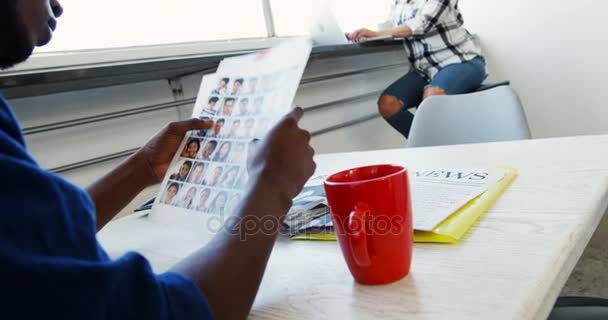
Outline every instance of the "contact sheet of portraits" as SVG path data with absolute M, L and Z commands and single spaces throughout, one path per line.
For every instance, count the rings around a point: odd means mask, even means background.
M 261 139 L 278 120 L 290 110 L 311 50 L 311 43 L 307 40 L 300 39 L 290 41 L 279 46 L 260 53 L 226 59 L 219 66 L 216 74 L 208 75 L 203 78 L 192 117 L 214 120 L 212 129 L 190 132 L 185 138 L 173 161 L 165 178 L 151 214 L 152 216 L 181 214 L 185 215 L 202 214 L 217 216 L 231 215 L 239 205 L 248 182 L 247 161 L 249 142 L 254 138 Z

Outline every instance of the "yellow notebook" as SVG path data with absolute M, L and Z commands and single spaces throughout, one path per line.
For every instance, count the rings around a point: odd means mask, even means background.
M 505 176 L 499 181 L 482 194 L 470 201 L 434 228 L 432 232 L 424 231 L 414 231 L 414 241 L 421 243 L 455 243 L 463 239 L 467 232 L 473 227 L 480 217 L 486 213 L 502 195 L 516 178 L 518 174 L 517 170 L 510 167 L 501 166 L 497 168 L 507 171 Z M 335 234 L 302 234 L 290 238 L 294 240 L 336 241 Z

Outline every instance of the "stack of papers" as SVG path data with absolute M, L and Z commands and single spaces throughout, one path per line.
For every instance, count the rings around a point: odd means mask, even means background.
M 450 243 L 460 241 L 479 218 L 485 213 L 507 188 L 517 175 L 517 171 L 509 167 L 498 167 L 485 169 L 450 169 L 420 170 L 410 173 L 410 179 L 412 200 L 413 222 L 416 242 L 427 242 Z M 285 226 L 293 240 L 325 240 L 334 241 L 333 226 L 326 199 L 318 202 L 314 209 L 318 211 L 326 210 L 327 214 L 320 216 L 301 211 L 306 208 L 296 201 L 286 220 L 290 224 Z M 305 201 L 311 189 L 318 185 L 323 176 L 311 180 L 297 200 Z M 319 192 L 315 192 L 315 198 L 321 197 Z

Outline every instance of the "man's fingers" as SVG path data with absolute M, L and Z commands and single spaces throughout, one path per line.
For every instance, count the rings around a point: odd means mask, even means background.
M 256 149 L 260 144 L 261 140 L 257 139 L 254 139 L 249 142 L 249 150 L 250 152 Z
M 176 134 L 182 135 L 189 131 L 196 130 L 209 129 L 213 127 L 213 120 L 204 120 L 193 118 L 187 120 L 175 122 L 171 123 L 168 127 L 170 131 Z
M 287 114 L 286 118 L 293 118 L 298 122 L 300 121 L 304 114 L 304 110 L 300 107 L 296 107 L 288 114 Z

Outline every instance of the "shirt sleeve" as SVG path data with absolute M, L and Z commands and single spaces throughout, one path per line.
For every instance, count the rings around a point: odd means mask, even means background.
M 445 14 L 449 11 L 452 4 L 452 0 L 428 0 L 426 3 L 418 13 L 415 18 L 407 21 L 404 24 L 411 29 L 413 37 L 422 37 L 431 31 L 441 20 Z
M 78 260 L 67 258 L 31 256 L 20 258 L 21 264 L 4 264 L 0 269 L 4 292 L 10 292 L 3 301 L 3 314 L 11 318 L 34 319 L 51 315 L 55 319 L 113 319 L 117 320 L 138 319 L 156 320 L 185 319 L 213 319 L 212 311 L 205 298 L 191 281 L 175 273 L 154 274 L 145 258 L 135 253 L 131 253 L 118 260 L 104 263 Z

